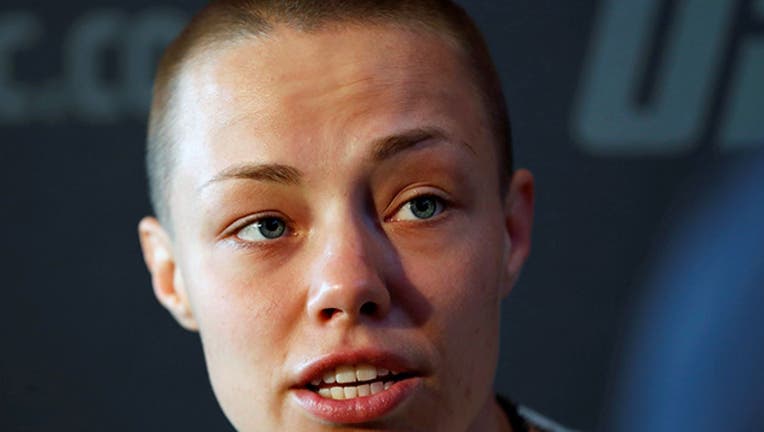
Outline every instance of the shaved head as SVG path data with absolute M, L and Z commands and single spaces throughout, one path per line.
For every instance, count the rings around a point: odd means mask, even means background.
M 460 432 L 509 430 L 506 415 L 495 399 L 493 384 L 498 363 L 501 302 L 515 283 L 529 251 L 533 211 L 533 177 L 527 170 L 512 171 L 508 119 L 499 80 L 480 34 L 462 9 L 446 0 L 228 0 L 214 2 L 200 12 L 164 54 L 158 70 L 151 113 L 147 159 L 152 197 L 159 219 L 145 216 L 139 225 L 141 245 L 157 299 L 184 328 L 199 332 L 210 381 L 219 404 L 237 431 L 274 431 L 398 430 Z
M 268 35 L 278 27 L 285 26 L 306 33 L 356 26 L 389 26 L 438 34 L 457 48 L 472 70 L 473 85 L 482 98 L 498 148 L 498 167 L 502 181 L 501 190 L 505 190 L 512 171 L 511 135 L 507 111 L 499 79 L 485 43 L 476 26 L 462 8 L 449 1 L 429 0 L 288 0 L 223 0 L 212 2 L 197 14 L 184 30 L 166 50 L 162 57 L 156 74 L 149 123 L 146 160 L 151 201 L 155 212 L 161 222 L 171 231 L 170 201 L 177 146 L 182 145 L 177 128 L 179 107 L 178 89 L 180 80 L 187 67 L 202 57 L 244 40 L 256 40 L 268 44 Z

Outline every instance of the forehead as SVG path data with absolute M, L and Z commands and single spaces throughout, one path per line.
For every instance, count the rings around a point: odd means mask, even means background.
M 179 111 L 175 131 L 180 143 L 179 162 L 194 165 L 194 177 L 209 175 L 245 158 L 254 159 L 264 155 L 277 159 L 264 162 L 299 163 L 291 160 L 307 153 L 301 150 L 322 145 L 324 160 L 336 163 L 353 151 L 352 144 L 406 127 L 432 126 L 456 131 L 459 139 L 472 142 L 486 131 L 486 120 L 474 82 L 462 52 L 456 43 L 431 31 L 385 26 L 328 28 L 308 33 L 286 27 L 279 27 L 265 36 L 244 39 L 204 51 L 186 68 L 179 85 Z M 207 179 L 186 177 L 186 180 L 200 184 Z M 314 163 L 316 154 L 310 156 Z

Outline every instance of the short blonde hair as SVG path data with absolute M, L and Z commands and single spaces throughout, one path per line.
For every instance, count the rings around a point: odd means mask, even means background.
M 148 130 L 146 160 L 150 199 L 155 212 L 163 224 L 170 229 L 169 186 L 175 163 L 175 143 L 172 131 L 173 103 L 179 79 L 185 64 L 193 61 L 195 55 L 237 40 L 265 35 L 277 24 L 284 24 L 306 32 L 315 31 L 329 24 L 357 24 L 398 25 L 425 29 L 447 37 L 458 44 L 465 52 L 484 100 L 498 146 L 501 190 L 505 192 L 512 170 L 511 130 L 506 105 L 499 78 L 485 42 L 475 24 L 462 8 L 448 0 L 221 0 L 211 2 L 194 17 L 179 36 L 169 45 L 161 58 L 155 78 Z

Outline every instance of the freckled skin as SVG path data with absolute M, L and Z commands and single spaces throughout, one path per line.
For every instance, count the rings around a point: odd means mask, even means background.
M 515 175 L 508 198 L 501 196 L 495 162 L 497 154 L 487 118 L 459 51 L 437 35 L 388 27 L 351 27 L 308 33 L 279 27 L 264 41 L 247 39 L 203 55 L 184 72 L 179 91 L 181 111 L 174 130 L 181 144 L 170 199 L 174 234 L 165 259 L 172 263 L 164 277 L 151 238 L 161 229 L 150 218 L 141 222 L 142 241 L 159 299 L 188 327 L 199 331 L 214 392 L 229 419 L 239 431 L 291 431 L 356 430 L 352 425 L 331 425 L 314 418 L 298 406 L 291 395 L 298 366 L 339 349 L 383 348 L 406 357 L 423 376 L 423 386 L 393 412 L 362 429 L 413 431 L 489 431 L 509 429 L 493 398 L 492 385 L 498 353 L 500 301 L 510 290 L 528 251 L 533 180 L 525 170 Z M 202 186 L 222 170 L 240 162 L 289 164 L 303 174 L 296 185 L 232 178 Z M 420 146 L 378 162 L 371 157 L 373 140 L 410 128 L 436 127 L 449 138 Z M 266 214 L 287 219 L 289 234 L 268 242 L 246 243 L 228 228 L 247 218 Z M 429 222 L 403 220 L 407 201 L 424 192 L 447 198 L 450 203 Z M 360 305 L 375 303 L 373 313 L 362 312 Z M 326 310 L 340 311 L 327 317 Z

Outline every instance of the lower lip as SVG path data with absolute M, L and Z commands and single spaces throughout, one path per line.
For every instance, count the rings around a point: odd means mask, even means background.
M 413 377 L 396 382 L 388 389 L 374 395 L 346 400 L 336 400 L 322 397 L 316 392 L 306 389 L 295 389 L 293 393 L 299 405 L 313 415 L 325 421 L 333 423 L 361 423 L 377 420 L 393 411 L 407 400 L 421 384 L 421 378 Z

